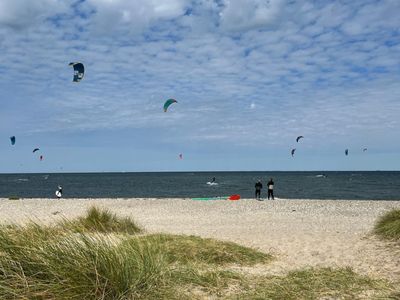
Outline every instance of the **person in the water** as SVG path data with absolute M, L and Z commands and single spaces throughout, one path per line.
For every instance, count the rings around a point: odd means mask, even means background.
M 216 179 L 217 178 L 213 177 L 211 183 L 214 183 Z

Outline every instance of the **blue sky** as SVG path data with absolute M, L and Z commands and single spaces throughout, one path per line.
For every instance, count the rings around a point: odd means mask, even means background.
M 245 0 L 0 0 L 0 82 L 1 98 L 0 121 L 0 172 L 159 171 L 211 170 L 400 170 L 400 0 L 321 1 Z M 84 62 L 86 69 L 85 78 L 79 83 L 72 83 L 73 71 L 67 64 L 74 61 Z M 166 114 L 161 108 L 167 98 L 178 99 Z M 17 144 L 11 147 L 9 139 L 12 134 L 17 137 Z M 41 147 L 41 153 L 31 154 L 34 147 Z M 297 148 L 294 159 L 289 155 L 292 148 Z M 306 136 L 297 144 L 295 140 L 298 135 Z M 41 154 L 45 157 L 41 163 L 37 156 Z M 343 154 L 348 147 L 349 157 Z M 179 153 L 185 158 L 179 161 Z

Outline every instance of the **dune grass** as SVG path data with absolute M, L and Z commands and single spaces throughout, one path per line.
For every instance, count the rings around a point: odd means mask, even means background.
M 101 209 L 94 206 L 89 208 L 85 216 L 76 219 L 71 221 L 67 220 L 61 223 L 61 226 L 70 228 L 76 231 L 81 232 L 83 231 L 107 233 L 117 233 L 134 234 L 142 232 L 142 229 L 131 219 L 127 217 L 123 218 L 117 216 L 109 210 L 104 208 Z
M 102 235 L 83 233 L 73 233 L 50 239 L 46 237 L 41 229 L 30 226 L 22 236 L 9 235 L 10 232 L 16 233 L 15 229 L 0 229 L 0 299 L 129 299 L 150 294 L 163 286 L 168 271 L 168 267 L 159 247 L 139 239 L 131 239 L 125 243 L 117 243 L 111 237 Z
M 131 235 L 138 232 L 138 228 L 132 220 L 122 221 L 108 211 L 91 208 L 85 216 L 71 221 L 65 220 L 53 226 L 45 226 L 33 223 L 24 226 L 16 225 L 0 226 L 0 299 L 103 299 L 170 298 L 174 299 L 191 298 L 191 289 L 200 289 L 202 293 L 218 295 L 233 282 L 240 281 L 240 275 L 224 270 L 220 270 L 216 267 L 228 264 L 251 264 L 268 261 L 270 256 L 251 249 L 230 243 L 196 237 L 179 236 L 162 234 L 158 235 Z
M 255 281 L 256 285 L 250 290 L 235 296 L 231 299 L 266 299 L 277 300 L 283 299 L 287 300 L 308 299 L 386 299 L 391 295 L 392 289 L 391 285 L 387 282 L 383 280 L 377 280 L 364 276 L 358 275 L 349 268 L 331 269 L 333 268 L 321 268 L 317 269 L 309 269 L 291 272 L 285 276 L 277 276 L 267 277 Z
M 272 255 L 261 252 L 251 248 L 246 247 L 230 242 L 226 242 L 208 238 L 203 238 L 195 236 L 160 234 L 155 234 L 143 237 L 147 240 L 157 240 L 157 242 L 163 249 L 164 254 L 169 262 L 173 263 L 177 262 L 182 264 L 193 263 L 201 264 L 200 263 L 217 265 L 221 266 L 229 264 L 244 265 L 250 266 L 259 263 L 268 263 L 273 259 Z
M 272 256 L 234 243 L 196 237 L 164 234 L 136 235 L 141 230 L 131 219 L 120 219 L 109 211 L 91 208 L 85 216 L 71 221 L 64 221 L 53 226 L 44 226 L 32 223 L 25 226 L 14 225 L 0 226 L 0 299 L 99 299 L 103 300 L 120 299 L 202 299 L 206 298 L 235 299 L 319 299 L 324 298 L 344 299 L 371 298 L 389 295 L 390 286 L 385 282 L 358 275 L 349 269 L 314 269 L 292 272 L 284 276 L 256 276 L 229 269 L 230 265 L 241 266 L 252 266 L 256 264 L 265 264 L 273 260 Z
M 376 234 L 381 237 L 387 239 L 400 241 L 400 209 L 395 209 L 388 212 L 379 218 L 375 225 L 374 230 L 375 234 Z

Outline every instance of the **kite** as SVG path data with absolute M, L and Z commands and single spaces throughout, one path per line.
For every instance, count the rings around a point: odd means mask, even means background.
M 74 70 L 74 73 L 73 82 L 78 82 L 82 80 L 84 76 L 84 65 L 82 63 L 78 62 L 72 62 L 68 65 L 71 66 L 73 66 Z
M 347 156 L 349 151 L 347 150 L 349 149 L 345 149 L 345 155 Z
M 296 150 L 296 148 L 295 148 L 291 150 L 291 153 L 292 157 L 293 157 Z
M 174 99 L 168 99 L 164 104 L 164 112 L 168 112 L 167 111 L 168 108 L 171 104 L 176 103 L 178 102 Z
M 363 151 L 364 152 L 368 150 L 367 148 L 364 148 Z
M 35 152 L 41 150 L 39 148 L 35 148 L 35 150 L 34 148 L 32 152 L 35 153 Z
M 44 160 L 43 159 L 43 155 L 40 155 L 40 161 Z
M 179 154 L 179 159 L 183 159 L 183 155 L 181 154 Z
M 10 137 L 11 145 L 15 145 L 16 139 L 16 137 L 14 136 L 12 136 Z
M 296 142 L 299 142 L 300 139 L 305 137 L 303 136 L 299 136 L 296 138 Z

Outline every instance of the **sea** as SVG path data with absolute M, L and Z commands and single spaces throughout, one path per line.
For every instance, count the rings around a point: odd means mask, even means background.
M 400 200 L 400 171 L 338 172 L 334 171 L 324 172 L 317 172 L 154 172 L 110 173 L 72 173 L 28 174 L 0 174 L 0 198 L 55 198 L 55 192 L 59 184 L 63 187 L 63 198 L 172 198 L 222 197 L 238 194 L 243 198 L 254 198 L 254 185 L 259 178 L 263 184 L 262 196 L 266 197 L 267 183 L 271 177 L 275 183 L 274 190 L 275 197 L 287 199 L 343 199 L 366 200 Z M 218 184 L 214 185 L 207 184 L 214 176 Z

